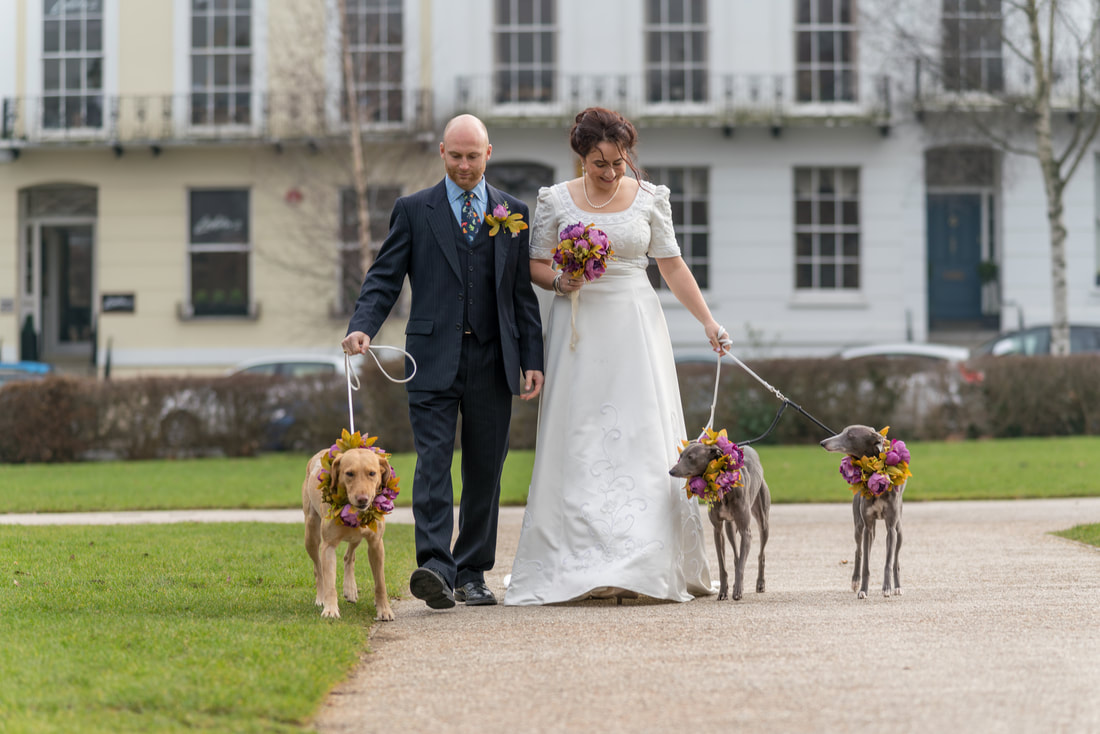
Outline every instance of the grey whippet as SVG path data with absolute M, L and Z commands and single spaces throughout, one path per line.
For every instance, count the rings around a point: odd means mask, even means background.
M 744 571 L 751 540 L 750 515 L 755 517 L 761 535 L 756 592 L 764 592 L 765 549 L 769 531 L 770 492 L 764 477 L 759 455 L 750 446 L 743 446 L 744 466 L 740 469 L 743 486 L 732 488 L 720 501 L 709 508 L 708 513 L 713 529 L 719 567 L 720 588 L 718 600 L 728 599 L 728 576 L 725 561 L 723 528 L 734 551 L 735 576 L 732 594 L 732 600 L 740 600 L 742 596 Z M 711 461 L 719 457 L 722 451 L 716 446 L 692 441 L 684 448 L 676 464 L 669 472 L 671 476 L 682 478 L 702 475 Z M 740 536 L 740 549 L 735 538 L 735 527 Z
M 852 591 L 858 590 L 858 599 L 867 598 L 870 572 L 869 555 L 874 538 L 876 520 L 882 518 L 886 528 L 886 558 L 882 590 L 884 596 L 901 595 L 898 557 L 902 543 L 902 496 L 906 484 L 902 484 L 895 489 L 872 499 L 866 499 L 859 491 L 854 495 L 852 505 L 856 546 L 852 583 Z M 888 439 L 873 428 L 863 425 L 850 425 L 838 434 L 822 441 L 820 445 L 827 451 L 858 457 L 876 456 L 885 451 L 888 445 Z

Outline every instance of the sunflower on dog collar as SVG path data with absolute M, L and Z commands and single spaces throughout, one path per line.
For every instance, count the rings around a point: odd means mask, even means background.
M 345 452 L 354 449 L 367 449 L 381 455 L 385 459 L 389 460 L 390 454 L 374 445 L 378 437 L 368 437 L 357 432 L 351 433 L 344 429 L 341 436 L 321 457 L 322 468 L 317 477 L 322 500 L 331 506 L 327 517 L 350 527 L 364 526 L 376 531 L 377 521 L 394 510 L 393 502 L 399 493 L 398 478 L 392 465 L 384 487 L 375 497 L 370 507 L 358 511 L 349 503 L 346 491 L 340 488 L 332 475 L 332 467 L 336 458 Z
M 720 455 L 709 463 L 703 474 L 688 477 L 684 488 L 688 498 L 696 497 L 711 505 L 715 504 L 736 487 L 744 486 L 740 471 L 744 466 L 744 452 L 736 443 L 729 441 L 725 429 L 717 432 L 707 428 L 699 439 L 699 443 L 718 447 Z M 687 446 L 690 442 L 685 440 L 682 445 Z
M 839 471 L 844 478 L 851 486 L 853 494 L 859 493 L 866 499 L 874 499 L 903 485 L 912 475 L 909 469 L 910 453 L 903 441 L 887 439 L 885 450 L 878 455 L 859 457 L 848 455 L 842 459 Z M 889 430 L 889 425 L 878 432 L 885 438 Z

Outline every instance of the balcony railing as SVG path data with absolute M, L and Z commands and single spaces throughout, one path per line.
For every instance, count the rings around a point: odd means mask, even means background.
M 570 123 L 578 111 L 593 104 L 613 108 L 639 124 L 730 127 L 842 123 L 888 126 L 891 120 L 890 79 L 884 75 L 862 76 L 847 100 L 814 101 L 798 99 L 794 77 L 787 75 L 722 74 L 683 79 L 684 84 L 670 84 L 668 79 L 635 75 L 555 75 L 525 87 L 506 83 L 489 76 L 457 76 L 452 113 L 468 112 L 496 122 L 554 126 Z
M 88 95 L 65 97 L 16 97 L 3 99 L 0 108 L 0 145 L 11 148 L 66 145 L 179 145 L 192 143 L 317 141 L 347 135 L 344 103 L 340 94 L 244 94 L 232 95 Z M 370 98 L 362 100 L 360 119 L 365 137 L 389 138 L 416 135 L 432 130 L 431 97 L 420 89 L 387 98 L 386 108 L 372 107 Z
M 1003 109 L 1006 105 L 1015 109 L 1025 109 L 1035 93 L 1034 78 L 1029 68 L 1014 63 L 1005 67 L 1000 58 L 987 59 L 981 64 L 973 64 L 966 68 L 947 68 L 933 61 L 918 58 L 914 61 L 913 100 L 917 113 L 940 111 L 958 112 L 962 111 L 975 112 Z M 1056 72 L 1050 88 L 1052 106 L 1055 111 L 1072 113 L 1082 108 L 1082 100 L 1085 95 L 1084 109 L 1095 109 L 1100 95 L 1100 86 L 1094 81 L 1085 90 L 1081 89 L 1075 72 L 1060 73 Z

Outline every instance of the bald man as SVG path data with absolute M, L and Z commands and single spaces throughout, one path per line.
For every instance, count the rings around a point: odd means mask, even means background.
M 365 278 L 343 345 L 345 353 L 364 353 L 395 304 L 407 275 L 412 293 L 405 348 L 416 361 L 418 371 L 407 385 L 410 417 L 418 459 L 412 489 L 418 569 L 410 577 L 410 591 L 433 609 L 452 608 L 457 601 L 473 606 L 497 604 L 483 577 L 495 561 L 501 471 L 508 448 L 512 398 L 535 399 L 543 384 L 543 345 L 538 303 L 531 287 L 527 229 L 514 234 L 503 227 L 491 238 L 484 217 L 500 205 L 530 221 L 525 203 L 485 183 L 484 172 L 492 151 L 485 125 L 475 116 L 461 115 L 448 122 L 439 149 L 447 176 L 435 186 L 398 199 L 391 215 L 389 233 Z M 459 414 L 462 418 L 462 483 L 458 534 L 452 549 L 453 522 L 452 459 Z

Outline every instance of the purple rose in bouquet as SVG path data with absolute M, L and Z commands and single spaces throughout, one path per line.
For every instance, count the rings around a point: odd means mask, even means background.
M 705 496 L 707 485 L 706 480 L 701 476 L 694 476 L 688 482 L 688 486 L 694 495 L 701 498 Z
M 904 442 L 900 440 L 894 440 L 892 444 L 891 450 L 897 453 L 901 461 L 908 463 L 911 459 L 911 455 Z
M 880 496 L 889 489 L 891 485 L 888 476 L 880 472 L 876 472 L 868 478 L 867 483 L 868 490 L 876 497 Z
M 740 479 L 740 472 L 736 470 L 734 471 L 727 471 L 719 473 L 716 480 L 717 485 L 722 489 L 727 491 L 734 486 L 735 486 Z
M 384 493 L 383 493 L 376 496 L 373 503 L 376 509 L 385 514 L 392 512 L 394 508 L 393 500 Z

